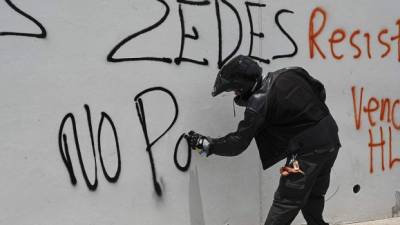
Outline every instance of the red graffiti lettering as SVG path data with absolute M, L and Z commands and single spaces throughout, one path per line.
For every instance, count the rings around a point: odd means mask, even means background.
M 395 115 L 398 115 L 394 112 L 397 112 L 395 111 L 396 107 L 400 104 L 400 99 L 397 99 L 393 104 L 391 113 L 392 117 L 392 125 L 393 125 L 395 129 L 400 130 L 400 123 L 397 123 L 395 119 Z
M 389 168 L 392 169 L 395 163 L 400 163 L 400 158 L 395 158 L 393 157 L 392 148 L 392 130 L 390 126 L 389 129 Z
M 387 34 L 388 34 L 388 29 L 384 28 L 386 29 L 382 29 L 379 33 L 378 36 L 378 40 L 380 44 L 386 47 L 386 51 L 381 55 L 381 58 L 383 58 L 387 56 L 390 52 L 391 51 L 391 47 L 390 43 L 389 43 L 385 41 L 384 42 L 383 36 Z
M 327 26 L 328 22 L 328 13 L 322 7 L 317 7 L 312 10 L 309 21 L 309 50 L 310 58 L 314 59 L 317 52 L 324 59 L 328 59 L 329 55 L 324 53 L 323 49 L 324 45 L 329 45 L 331 57 L 336 60 L 341 60 L 346 56 L 343 54 L 339 54 L 336 52 L 334 47 L 340 43 L 342 44 L 344 49 L 347 46 L 355 50 L 353 55 L 353 59 L 359 59 L 364 54 L 367 59 L 371 59 L 374 57 L 386 58 L 391 52 L 392 44 L 397 44 L 398 51 L 397 56 L 399 62 L 400 60 L 400 18 L 396 22 L 397 31 L 394 31 L 387 28 L 383 28 L 377 32 L 362 31 L 359 29 L 353 29 L 347 30 L 334 27 L 332 31 L 325 28 L 333 26 Z M 324 35 L 325 32 L 329 38 L 328 40 L 323 40 Z M 365 38 L 360 40 L 357 39 L 361 35 Z M 377 48 L 383 48 L 383 53 Z M 396 33 L 392 36 L 387 36 L 392 33 Z M 377 53 L 380 55 L 375 56 Z
M 376 125 L 376 123 L 373 119 L 372 116 L 373 112 L 377 111 L 379 108 L 379 102 L 375 97 L 371 97 L 368 102 L 367 106 L 365 107 L 364 108 L 364 112 L 367 113 L 368 117 L 369 123 L 372 127 Z
M 370 173 L 372 174 L 374 171 L 373 162 L 374 156 L 373 152 L 375 147 L 380 147 L 381 151 L 381 161 L 382 171 L 386 170 L 385 169 L 384 164 L 384 151 L 385 141 L 383 137 L 383 130 L 381 126 L 380 128 L 380 141 L 378 142 L 374 142 L 374 141 L 371 128 L 370 130 L 369 128 L 369 133 L 370 141 L 368 145 L 370 148 Z
M 367 97 L 367 101 L 363 101 L 365 96 L 365 88 L 361 87 L 358 91 L 355 85 L 351 87 L 354 112 L 355 129 L 360 130 L 363 120 L 367 120 L 367 123 L 369 135 L 369 141 L 368 145 L 369 149 L 369 159 L 370 157 L 369 171 L 372 175 L 375 171 L 374 168 L 374 164 L 376 156 L 375 150 L 380 150 L 380 166 L 382 171 L 385 171 L 385 162 L 389 169 L 393 169 L 395 165 L 400 164 L 400 156 L 396 157 L 393 150 L 393 136 L 392 127 L 399 131 L 400 129 L 400 125 L 399 121 L 396 117 L 397 107 L 400 106 L 400 99 L 393 100 L 390 98 Z M 374 127 L 379 127 L 379 135 L 377 135 L 376 130 Z M 384 131 L 385 124 L 388 130 L 389 131 L 385 132 Z M 379 117 L 375 114 L 379 113 Z M 387 158 L 384 154 L 388 154 Z
M 398 19 L 396 23 L 398 27 L 398 33 L 397 35 L 392 37 L 391 40 L 393 41 L 397 40 L 398 54 L 398 61 L 400 61 L 400 19 Z
M 309 23 L 309 41 L 310 57 L 313 58 L 314 58 L 314 48 L 316 48 L 318 52 L 324 60 L 326 58 L 325 54 L 322 51 L 316 41 L 317 36 L 319 36 L 322 32 L 325 26 L 326 22 L 326 12 L 321 8 L 318 7 L 314 9 L 311 15 Z M 318 30 L 315 33 L 314 25 L 317 14 L 320 14 L 322 17 L 322 23 Z
M 363 97 L 363 93 L 364 89 L 362 86 L 359 97 L 360 99 L 358 106 L 357 105 L 356 100 L 356 96 L 355 91 L 356 93 L 356 87 L 354 86 L 353 85 L 352 90 L 353 101 L 354 111 L 355 125 L 357 130 L 359 130 L 361 127 L 361 109 Z M 358 107 L 358 111 L 357 109 Z
M 354 38 L 360 34 L 360 30 L 356 30 L 351 34 L 350 41 L 350 45 L 356 49 L 357 53 L 354 55 L 353 56 L 354 59 L 360 58 L 360 57 L 362 53 L 362 52 L 359 46 L 355 43 L 354 42 Z
M 337 56 L 334 50 L 334 45 L 339 43 L 343 41 L 345 39 L 346 35 L 345 31 L 342 29 L 336 29 L 332 34 L 330 39 L 329 40 L 330 45 L 331 53 L 335 59 L 339 60 L 343 58 L 345 56 L 342 54 Z

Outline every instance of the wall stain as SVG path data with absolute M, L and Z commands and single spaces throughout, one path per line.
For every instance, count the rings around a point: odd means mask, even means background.
M 204 214 L 200 189 L 199 182 L 197 166 L 195 169 L 190 171 L 189 188 L 189 207 L 190 221 L 190 225 L 205 225 Z
M 396 191 L 395 194 L 395 206 L 392 207 L 392 217 L 395 217 L 400 216 L 400 191 Z

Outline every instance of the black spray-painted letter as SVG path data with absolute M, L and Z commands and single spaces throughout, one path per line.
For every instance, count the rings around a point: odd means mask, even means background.
M 178 65 L 182 62 L 190 62 L 195 64 L 204 65 L 208 65 L 208 60 L 204 58 L 203 59 L 202 61 L 192 59 L 183 57 L 183 53 L 185 44 L 185 39 L 188 38 L 193 40 L 197 40 L 199 39 L 199 35 L 197 30 L 196 27 L 192 26 L 193 35 L 191 34 L 186 33 L 185 29 L 185 25 L 183 13 L 182 8 L 182 4 L 179 4 L 179 14 L 181 26 L 181 44 L 179 56 L 174 60 L 177 65 Z M 201 6 L 205 5 L 209 5 L 211 3 L 208 1 L 195 2 L 193 1 L 181 0 L 177 2 L 179 2 L 185 4 Z
M 97 189 L 98 184 L 97 171 L 96 152 L 93 132 L 91 116 L 91 112 L 89 106 L 85 104 L 84 107 L 86 112 L 91 143 L 95 172 L 94 170 L 95 177 L 93 182 L 90 182 L 84 164 L 82 157 L 78 135 L 75 118 L 73 114 L 69 113 L 64 117 L 62 121 L 59 129 L 58 140 L 59 150 L 63 161 L 67 169 L 72 184 L 76 185 L 77 182 L 73 168 L 72 162 L 70 156 L 68 144 L 68 137 L 64 131 L 64 126 L 69 119 L 71 122 L 75 146 L 77 151 L 80 167 L 87 186 L 89 190 L 93 191 Z M 98 145 L 100 160 L 104 175 L 109 182 L 117 182 L 121 169 L 121 161 L 119 145 L 118 138 L 115 126 L 112 120 L 108 114 L 102 111 L 100 123 L 98 129 Z M 105 118 L 112 128 L 115 140 L 118 162 L 116 174 L 112 177 L 108 175 L 108 173 L 105 168 L 101 151 L 101 132 L 103 128 L 103 122 Z
M 115 53 L 124 45 L 133 39 L 156 28 L 162 24 L 165 21 L 169 14 L 170 9 L 169 8 L 168 4 L 163 0 L 156 0 L 160 2 L 165 6 L 166 10 L 162 18 L 158 21 L 152 25 L 148 27 L 125 38 L 116 45 L 109 53 L 107 57 L 107 61 L 117 63 L 115 62 L 136 61 L 141 61 L 145 60 L 152 61 L 157 61 L 167 63 L 172 63 L 172 59 L 171 58 L 163 57 L 141 57 L 133 58 L 135 57 L 121 58 L 114 58 Z
M 134 99 L 138 116 L 143 132 L 146 143 L 146 150 L 149 156 L 151 166 L 152 174 L 152 178 L 155 191 L 158 196 L 162 196 L 162 190 L 161 186 L 157 180 L 155 165 L 152 153 L 152 146 L 160 140 L 172 127 L 175 123 L 177 119 L 178 115 L 178 105 L 175 97 L 172 92 L 162 87 L 154 87 L 145 90 L 136 95 Z M 154 141 L 150 141 L 147 126 L 146 119 L 142 97 L 143 95 L 153 91 L 159 91 L 164 92 L 170 96 L 173 102 L 175 109 L 175 114 L 173 120 L 166 130 L 158 137 Z
M 277 12 L 275 16 L 275 22 L 281 31 L 289 40 L 292 44 L 294 48 L 293 52 L 289 54 L 285 54 L 273 56 L 272 58 L 273 60 L 281 58 L 286 58 L 295 56 L 297 54 L 298 48 L 296 43 L 290 35 L 285 31 L 280 23 L 279 18 L 281 14 L 285 13 L 289 13 L 293 14 L 295 12 L 286 9 L 282 9 Z
M 226 58 L 222 59 L 222 44 L 223 46 L 222 39 L 222 32 L 221 17 L 220 13 L 219 0 L 215 0 L 216 13 L 217 17 L 219 42 L 218 61 L 218 68 L 222 68 L 223 65 L 238 51 L 242 41 L 242 35 L 243 37 L 242 30 L 243 30 L 242 26 L 242 22 L 239 13 L 235 7 L 232 4 L 225 0 L 221 0 L 224 4 L 230 8 L 234 13 L 238 22 L 239 28 L 239 39 L 235 48 Z
M 38 26 L 41 32 L 39 34 L 29 33 L 17 32 L 5 31 L 1 32 L 0 30 L 0 36 L 5 36 L 9 35 L 18 36 L 32 37 L 39 38 L 45 38 L 47 34 L 47 33 L 44 27 L 41 23 L 31 16 L 20 9 L 11 2 L 11 0 L 5 0 L 6 3 L 15 11 L 24 17 L 31 21 L 36 25 Z
M 261 62 L 263 62 L 269 64 L 270 62 L 270 60 L 269 59 L 265 59 L 255 56 L 252 55 L 253 45 L 253 40 L 254 36 L 256 36 L 260 38 L 264 38 L 264 33 L 261 32 L 259 33 L 254 32 L 254 27 L 250 7 L 264 7 L 267 5 L 251 2 L 245 2 L 249 19 L 250 27 L 250 42 L 249 53 L 248 55 L 252 58 Z
M 180 171 L 185 172 L 189 169 L 191 162 L 191 149 L 187 138 L 188 138 L 186 134 L 184 132 L 179 138 L 176 144 L 174 152 L 174 163 L 175 165 Z M 179 146 L 183 138 L 184 139 L 185 139 L 187 143 L 187 160 L 185 165 L 183 166 L 180 165 L 178 159 L 178 152 Z

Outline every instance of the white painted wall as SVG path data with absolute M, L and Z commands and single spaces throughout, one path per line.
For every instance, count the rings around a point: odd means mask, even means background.
M 167 10 L 160 1 L 123 0 L 119 1 L 73 1 L 69 0 L 41 1 L 12 0 L 13 4 L 40 22 L 48 32 L 45 38 L 10 35 L 4 31 L 40 34 L 39 27 L 12 9 L 8 0 L 0 2 L 0 175 L 0 224 L 122 225 L 129 224 L 223 225 L 263 224 L 279 179 L 278 166 L 263 172 L 254 143 L 242 155 L 233 158 L 213 157 L 205 159 L 193 154 L 189 171 L 181 172 L 174 165 L 173 154 L 176 141 L 182 133 L 193 129 L 209 136 L 221 136 L 235 129 L 243 111 L 237 107 L 237 116 L 233 118 L 232 95 L 212 98 L 210 94 L 218 66 L 218 31 L 215 0 L 206 5 L 198 6 L 181 3 L 186 33 L 192 33 L 191 27 L 195 25 L 199 35 L 198 41 L 186 38 L 183 56 L 197 60 L 208 59 L 208 66 L 184 62 L 180 64 L 146 61 L 108 62 L 107 56 L 113 47 L 126 37 L 149 27 L 161 19 Z M 395 126 L 400 123 L 399 82 L 398 37 L 400 28 L 396 24 L 400 3 L 394 0 L 320 1 L 255 1 L 267 7 L 251 7 L 254 31 L 266 34 L 263 39 L 254 36 L 252 55 L 267 59 L 275 55 L 293 53 L 293 46 L 276 25 L 273 18 L 280 9 L 288 9 L 294 12 L 281 14 L 279 21 L 296 43 L 299 51 L 292 57 L 274 60 L 270 64 L 260 63 L 266 72 L 293 65 L 302 66 L 325 84 L 327 91 L 327 103 L 338 123 L 343 146 L 333 170 L 325 216 L 330 222 L 356 221 L 397 216 L 395 192 L 400 190 L 400 162 L 394 160 L 400 158 L 400 132 Z M 146 151 L 146 144 L 135 107 L 134 97 L 142 91 L 158 85 L 172 91 L 179 105 L 178 118 L 171 130 L 152 147 L 158 180 L 162 185 L 163 196 L 159 198 L 154 192 L 149 157 Z M 114 58 L 128 58 L 149 56 L 175 58 L 179 56 L 181 41 L 181 27 L 178 1 L 165 0 L 169 7 L 169 14 L 161 25 L 132 39 L 116 52 Z M 72 185 L 59 150 L 58 137 L 61 121 L 70 112 L 75 116 L 83 160 L 90 182 L 95 181 L 95 168 L 84 104 L 90 106 L 96 154 L 98 185 L 96 190 L 90 191 L 85 183 L 74 144 L 71 123 L 67 121 L 64 131 L 68 138 L 68 144 L 77 184 Z M 121 156 L 121 172 L 115 184 L 106 180 L 101 167 L 97 142 L 98 128 L 102 112 L 106 112 L 116 126 Z M 163 92 L 152 92 L 143 96 L 149 135 L 152 141 L 168 127 L 174 116 L 174 108 L 171 98 Z M 371 125 L 364 110 L 361 114 L 361 126 L 358 130 L 354 119 L 357 114 L 361 87 L 364 87 L 362 107 L 368 107 L 369 98 L 390 98 L 393 107 L 394 124 L 379 120 L 380 110 L 370 114 L 376 125 Z M 222 29 L 222 53 L 225 58 L 235 47 L 239 36 L 239 28 L 235 15 L 225 3 L 219 1 Z M 110 124 L 105 120 L 101 136 L 102 154 L 108 173 L 114 176 L 118 165 L 115 144 Z M 316 40 L 327 58 L 323 60 L 319 52 L 311 58 L 309 40 L 310 16 L 317 6 L 326 12 L 326 24 Z M 250 25 L 244 1 L 230 0 L 231 4 L 237 9 L 243 25 L 242 42 L 237 53 L 248 54 L 250 43 Z M 379 126 L 383 129 L 385 171 L 381 169 L 380 147 L 373 148 L 373 162 L 374 172 L 370 172 L 369 128 L 375 142 L 379 141 Z M 345 55 L 340 61 L 332 57 L 329 40 L 333 30 L 343 28 L 347 36 L 342 42 L 333 46 L 335 53 Z M 361 57 L 355 59 L 356 49 L 350 45 L 349 38 L 357 28 L 361 33 L 353 39 L 362 51 Z M 391 51 L 382 59 L 386 47 L 378 41 L 378 34 L 384 29 L 382 40 L 389 43 Z M 371 59 L 367 55 L 365 32 L 370 34 Z M 186 144 L 181 143 L 179 157 L 181 164 L 185 160 Z M 392 133 L 392 166 L 390 169 L 389 126 Z M 321 13 L 312 22 L 316 30 L 321 27 Z M 356 96 L 356 114 L 351 89 L 354 85 Z M 358 184 L 361 192 L 353 193 L 353 187 Z M 299 215 L 294 224 L 302 224 L 303 220 Z

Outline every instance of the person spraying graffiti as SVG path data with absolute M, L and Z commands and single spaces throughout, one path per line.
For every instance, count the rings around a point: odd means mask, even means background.
M 235 92 L 234 100 L 237 105 L 245 107 L 244 118 L 238 125 L 237 130 L 220 138 L 212 138 L 193 131 L 188 132 L 187 140 L 192 150 L 199 150 L 200 154 L 207 157 L 213 154 L 220 156 L 235 156 L 246 150 L 253 138 L 255 138 L 262 164 L 264 170 L 287 157 L 286 164 L 280 170 L 281 175 L 279 185 L 275 193 L 273 202 L 266 219 L 265 225 L 289 225 L 301 209 L 308 225 L 321 225 L 328 224 L 323 220 L 324 198 L 329 186 L 331 169 L 336 159 L 341 144 L 338 135 L 338 128 L 325 103 L 326 96 L 323 84 L 309 75 L 307 71 L 299 67 L 285 68 L 269 73 L 263 78 L 262 69 L 253 59 L 247 56 L 240 55 L 235 57 L 222 67 L 217 76 L 212 94 L 213 98 L 223 92 Z

